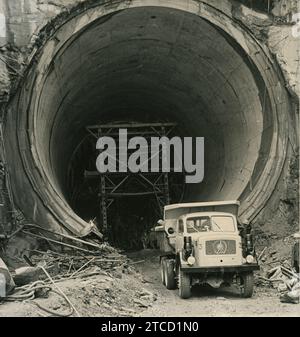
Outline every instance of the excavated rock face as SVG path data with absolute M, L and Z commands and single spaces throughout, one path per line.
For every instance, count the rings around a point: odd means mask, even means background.
M 24 8 L 9 6 L 9 13 L 31 12 L 31 21 L 24 21 L 24 15 L 15 15 L 14 20 L 20 19 L 20 25 L 15 29 L 11 16 L 8 37 L 13 44 L 31 51 L 31 56 L 19 86 L 6 109 L 5 134 L 7 159 L 16 202 L 29 219 L 57 230 L 67 229 L 77 235 L 85 235 L 90 228 L 69 204 L 70 191 L 67 184 L 69 160 L 85 133 L 85 126 L 103 121 L 116 121 L 128 118 L 134 121 L 151 121 L 168 120 L 177 122 L 181 126 L 180 135 L 205 136 L 205 178 L 203 183 L 187 186 L 185 199 L 191 201 L 237 199 L 241 201 L 241 216 L 253 219 L 271 202 L 274 206 L 282 193 L 276 189 L 278 182 L 289 174 L 290 147 L 288 138 L 296 149 L 294 102 L 298 94 L 296 75 L 290 75 L 289 64 L 285 66 L 283 73 L 289 81 L 290 94 L 286 89 L 282 72 L 266 45 L 278 51 L 276 28 L 271 16 L 255 12 L 234 2 L 204 1 L 124 1 L 114 2 L 90 1 L 71 7 L 80 1 L 24 1 Z M 277 52 L 280 61 L 294 58 L 282 48 Z M 3 69 L 3 82 L 9 83 L 8 70 Z M 56 17 L 40 32 L 36 32 L 51 17 Z M 291 37 L 287 40 L 291 44 L 296 43 Z

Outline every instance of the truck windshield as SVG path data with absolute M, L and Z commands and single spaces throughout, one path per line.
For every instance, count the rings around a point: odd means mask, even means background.
M 188 233 L 205 232 L 211 231 L 218 232 L 231 232 L 235 231 L 235 228 L 233 218 L 229 216 L 214 216 L 210 217 L 207 216 L 203 217 L 196 217 L 188 218 L 186 221 L 187 231 Z
M 195 217 L 189 218 L 186 220 L 187 232 L 190 233 L 200 232 L 209 231 L 211 230 L 211 222 L 209 217 L 207 216 L 205 217 Z
M 235 227 L 234 222 L 232 217 L 228 216 L 213 216 L 211 217 L 212 223 L 212 230 L 215 231 L 233 232 L 235 231 Z

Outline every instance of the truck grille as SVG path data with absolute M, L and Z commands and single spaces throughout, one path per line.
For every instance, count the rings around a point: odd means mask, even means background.
M 236 241 L 234 240 L 209 240 L 211 241 L 206 241 L 206 255 L 217 255 L 232 254 L 236 254 Z

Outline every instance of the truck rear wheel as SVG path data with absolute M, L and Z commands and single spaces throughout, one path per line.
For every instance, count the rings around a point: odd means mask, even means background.
M 179 292 L 179 296 L 183 299 L 188 299 L 191 295 L 191 282 L 190 275 L 186 273 L 183 272 L 179 266 L 178 284 Z
M 170 260 L 166 259 L 165 262 L 164 268 L 165 274 L 164 278 L 166 287 L 167 289 L 172 290 L 176 288 L 176 284 L 174 266 L 174 260 Z
M 241 293 L 242 297 L 247 298 L 248 298 L 252 297 L 254 288 L 254 276 L 253 272 L 242 273 L 241 278 L 242 283 L 241 286 L 242 286 Z
M 161 279 L 163 285 L 167 284 L 165 282 L 165 266 L 166 258 L 164 257 L 162 257 L 160 263 Z

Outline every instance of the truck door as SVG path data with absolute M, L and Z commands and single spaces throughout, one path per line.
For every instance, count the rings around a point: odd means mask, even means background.
M 182 219 L 179 219 L 177 223 L 177 228 L 176 245 L 176 252 L 181 251 L 183 249 L 184 243 L 184 224 Z

